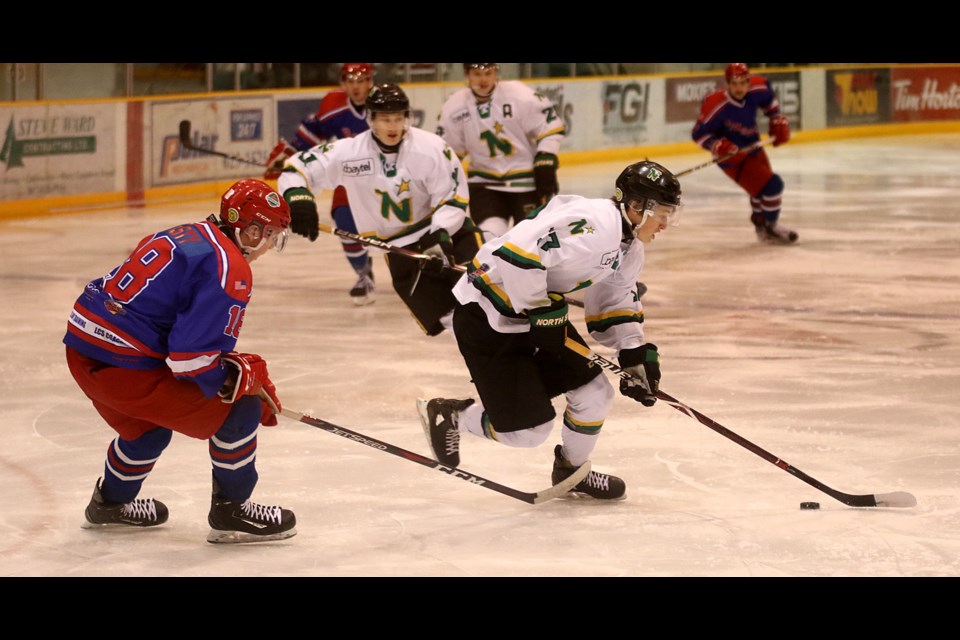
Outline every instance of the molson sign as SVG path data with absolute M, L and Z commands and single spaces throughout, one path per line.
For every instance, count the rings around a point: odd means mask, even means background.
M 829 70 L 826 75 L 826 100 L 827 122 L 829 127 L 871 124 L 890 121 L 889 88 L 890 78 L 888 69 L 854 70 Z
M 892 110 L 892 120 L 897 121 L 952 120 L 960 119 L 960 67 L 923 67 L 913 68 L 891 69 L 891 77 L 890 98 Z

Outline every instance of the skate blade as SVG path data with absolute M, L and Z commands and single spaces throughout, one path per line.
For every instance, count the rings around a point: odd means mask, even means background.
M 583 500 L 600 503 L 608 503 L 621 501 L 625 500 L 627 496 L 626 491 L 622 496 L 615 498 L 599 498 L 578 490 L 572 489 L 561 497 L 564 499 L 577 501 L 578 500 Z
M 369 296 L 351 296 L 351 300 L 355 306 L 366 306 L 374 303 L 376 299 L 372 296 L 368 295 Z
M 291 529 L 280 533 L 265 535 L 259 535 L 233 531 L 227 531 L 211 530 L 207 537 L 207 542 L 218 544 L 222 543 L 227 544 L 241 544 L 256 543 L 282 540 L 290 538 L 298 534 L 295 527 Z
M 81 522 L 80 528 L 88 530 L 103 530 L 118 531 L 129 530 L 133 531 L 156 528 L 164 523 L 145 525 L 122 523 L 93 523 L 86 520 Z

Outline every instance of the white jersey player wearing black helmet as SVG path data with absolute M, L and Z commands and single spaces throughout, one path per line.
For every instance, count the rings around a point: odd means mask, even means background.
M 322 144 L 288 158 L 278 180 L 278 190 L 290 204 L 293 232 L 306 236 L 317 228 L 319 221 L 313 193 L 341 185 L 345 188 L 359 235 L 443 258 L 439 261 L 422 261 L 396 253 L 385 254 L 395 290 L 428 336 L 437 335 L 450 325 L 455 300 L 450 290 L 460 274 L 454 269 L 436 268 L 440 265 L 466 264 L 475 255 L 480 243 L 480 234 L 467 214 L 468 192 L 462 164 L 443 139 L 433 133 L 409 126 L 410 104 L 405 92 L 396 84 L 374 85 L 367 98 L 366 110 L 371 128 L 353 137 Z
M 441 399 L 418 400 L 418 411 L 433 452 L 441 463 L 458 466 L 461 431 L 516 447 L 536 447 L 548 439 L 556 416 L 551 399 L 563 394 L 566 400 L 561 439 L 554 451 L 553 483 L 560 482 L 589 459 L 616 394 L 601 369 L 564 345 L 566 338 L 585 344 L 569 318 L 565 294 L 584 288 L 585 326 L 595 341 L 618 352 L 619 365 L 634 374 L 635 379 L 620 382 L 620 392 L 646 406 L 654 406 L 660 378 L 658 348 L 645 340 L 643 310 L 635 285 L 644 261 L 644 245 L 652 241 L 657 233 L 676 223 L 682 207 L 680 184 L 670 171 L 655 162 L 643 161 L 626 167 L 617 180 L 614 198 L 590 199 L 573 195 L 559 195 L 502 236 L 485 243 L 453 291 L 458 303 L 452 320 L 457 342 L 481 401 Z M 625 483 L 617 477 L 593 471 L 572 491 L 601 499 L 625 498 Z

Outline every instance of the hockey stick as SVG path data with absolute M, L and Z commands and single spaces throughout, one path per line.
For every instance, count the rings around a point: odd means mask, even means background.
M 788 463 L 719 424 L 715 421 L 663 392 L 658 390 L 656 397 L 667 404 L 693 418 L 709 428 L 717 432 L 785 471 L 846 505 L 854 507 L 889 507 L 904 508 L 917 506 L 917 499 L 911 494 L 903 491 L 875 494 L 853 495 L 836 490 L 811 477 Z M 632 379 L 633 375 L 573 340 L 568 337 L 564 345 L 601 367 L 625 379 Z
M 437 261 L 442 262 L 439 257 L 416 252 L 403 247 L 399 247 L 375 238 L 366 237 L 324 224 L 319 222 L 318 227 L 320 231 L 349 239 L 393 253 L 419 260 Z M 441 269 L 457 271 L 463 273 L 467 271 L 466 267 L 458 264 L 450 265 L 444 262 Z M 583 303 L 573 298 L 567 298 L 568 303 L 574 306 L 583 307 Z M 414 282 L 414 289 L 418 283 Z
M 284 407 L 280 413 L 286 417 L 334 434 L 435 470 L 530 504 L 541 504 L 565 494 L 586 477 L 590 470 L 591 464 L 588 460 L 569 477 L 547 489 L 531 493 L 518 490 L 481 477 L 459 468 L 446 466 L 435 460 L 320 419 L 308 416 Z
M 680 177 L 706 167 L 726 161 L 741 153 L 748 153 L 753 151 L 774 141 L 776 138 L 768 138 L 765 140 L 761 140 L 735 152 L 712 160 L 674 174 L 675 177 Z
M 179 124 L 179 137 L 181 145 L 186 149 L 202 153 L 219 156 L 236 162 L 249 164 L 264 169 L 264 164 L 237 156 L 235 156 L 197 146 L 191 141 L 191 124 L 189 120 L 182 120 Z
M 420 260 L 443 262 L 440 257 L 425 254 L 391 244 L 375 238 L 366 237 L 321 223 L 318 226 L 320 231 L 356 241 L 357 242 L 378 248 L 388 252 L 397 254 Z M 460 265 L 450 265 L 443 263 L 443 269 L 465 272 L 466 268 Z

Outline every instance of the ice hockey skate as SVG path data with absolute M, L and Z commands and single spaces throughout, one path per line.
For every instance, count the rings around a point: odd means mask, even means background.
M 759 241 L 770 244 L 790 244 L 798 241 L 798 234 L 794 231 L 781 226 L 777 222 L 771 223 L 765 221 L 762 215 L 754 214 L 751 218 L 756 230 L 757 236 Z
M 457 424 L 458 413 L 474 403 L 474 399 L 458 400 L 436 398 L 431 400 L 417 399 L 417 406 L 424 432 L 436 459 L 444 465 L 458 467 L 460 462 L 459 449 L 460 436 Z
M 115 526 L 130 527 L 148 527 L 160 525 L 168 520 L 168 509 L 162 502 L 152 499 L 136 499 L 127 503 L 114 503 L 106 501 L 103 497 L 101 491 L 101 479 L 98 477 L 92 497 L 85 511 L 85 520 L 81 527 L 87 529 Z
M 623 480 L 615 476 L 601 473 L 591 470 L 587 476 L 570 491 L 571 494 L 580 494 L 603 500 L 621 500 L 625 498 L 625 484 Z M 569 477 L 578 467 L 572 465 L 562 454 L 562 445 L 555 445 L 555 457 L 552 475 L 552 481 L 555 485 Z
M 372 268 L 372 260 L 368 258 L 367 264 L 358 274 L 358 279 L 352 288 L 349 293 L 352 303 L 357 306 L 362 306 L 374 303 L 375 283 Z
M 296 518 L 292 511 L 276 506 L 261 505 L 248 499 L 243 501 L 219 497 L 219 488 L 215 480 L 208 522 L 211 528 L 206 541 L 213 543 L 250 543 L 288 539 L 296 534 Z

